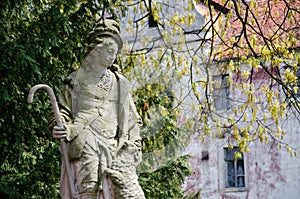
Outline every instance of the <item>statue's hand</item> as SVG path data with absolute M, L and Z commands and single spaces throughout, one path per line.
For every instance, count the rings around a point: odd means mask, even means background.
M 128 151 L 133 152 L 136 150 L 137 150 L 137 148 L 133 143 L 129 141 L 125 141 L 123 147 L 124 149 L 125 147 Z
M 65 125 L 62 126 L 64 127 L 54 126 L 52 132 L 52 136 L 56 139 L 61 139 L 66 138 L 68 130 L 67 131 L 67 126 Z
M 122 148 L 118 151 L 117 152 L 116 159 L 124 161 L 122 164 L 125 165 L 127 164 L 132 165 L 136 165 L 140 163 L 142 156 L 141 150 L 135 144 L 130 141 L 125 141 Z

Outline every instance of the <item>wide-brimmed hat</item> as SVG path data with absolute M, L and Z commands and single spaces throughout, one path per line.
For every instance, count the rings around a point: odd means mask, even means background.
M 122 40 L 120 36 L 120 32 L 119 23 L 114 20 L 110 19 L 104 19 L 97 23 L 96 26 L 93 31 L 90 32 L 87 37 L 87 42 L 89 47 L 89 51 L 93 49 L 96 45 L 102 42 L 101 38 L 110 37 L 114 39 L 118 45 L 118 49 L 120 52 L 121 48 L 122 50 L 123 44 Z

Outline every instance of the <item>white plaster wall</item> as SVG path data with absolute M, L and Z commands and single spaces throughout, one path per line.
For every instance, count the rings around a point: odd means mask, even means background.
M 300 156 L 290 157 L 284 148 L 282 150 L 278 148 L 276 143 L 272 142 L 268 144 L 263 144 L 258 141 L 255 142 L 250 145 L 250 152 L 245 154 L 245 160 L 246 186 L 244 190 L 243 187 L 240 191 L 236 189 L 229 189 L 225 187 L 225 170 L 226 166 L 224 160 L 224 149 L 227 145 L 226 139 L 221 139 L 217 138 L 211 139 L 206 139 L 204 143 L 200 142 L 199 135 L 195 135 L 192 141 L 189 145 L 186 152 L 194 156 L 189 160 L 193 173 L 186 181 L 182 188 L 192 195 L 192 194 L 200 191 L 202 199 L 209 199 L 228 198 L 233 199 L 237 198 L 254 199 L 295 199 L 300 197 Z M 299 129 L 293 127 L 298 127 L 297 120 L 290 119 L 286 125 L 288 132 L 284 141 L 294 146 L 299 146 L 300 137 L 300 133 Z M 201 152 L 208 149 L 209 153 L 209 160 L 201 160 Z
M 200 191 L 201 198 L 206 199 L 244 199 L 295 199 L 300 198 L 300 156 L 291 158 L 285 150 L 281 150 L 270 140 L 269 144 L 263 144 L 258 141 L 256 141 L 250 145 L 250 153 L 245 154 L 246 188 L 241 190 L 225 189 L 225 176 L 224 149 L 227 145 L 226 139 L 213 138 L 215 139 L 207 138 L 202 144 L 199 138 L 199 135 L 196 131 L 185 152 L 194 156 L 190 160 L 193 175 L 189 176 L 182 187 L 189 195 Z M 300 137 L 299 122 L 295 119 L 290 119 L 284 124 L 287 131 L 285 139 L 286 142 L 298 147 L 300 143 Z M 135 40 L 135 35 L 126 33 L 125 29 L 128 27 L 127 21 L 128 17 L 134 17 L 133 13 L 129 9 L 129 15 L 122 19 L 121 24 L 122 39 L 132 45 Z M 158 38 L 160 36 L 155 28 L 146 28 L 140 34 L 134 47 L 135 51 L 140 48 L 140 39 L 146 37 Z M 201 160 L 201 152 L 205 150 L 209 151 L 209 160 Z M 199 22 L 198 27 L 203 23 L 203 16 L 197 15 Z M 176 5 L 179 10 L 182 5 Z M 190 37 L 190 41 L 197 38 Z M 190 98 L 187 104 L 194 99 Z M 156 45 L 162 45 L 158 41 Z M 183 79 L 183 81 L 188 81 L 188 79 Z M 192 48 L 193 43 L 189 44 Z

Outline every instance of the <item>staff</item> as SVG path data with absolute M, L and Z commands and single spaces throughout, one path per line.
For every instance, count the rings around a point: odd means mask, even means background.
M 52 107 L 55 117 L 56 122 L 58 127 L 63 127 L 63 125 L 59 112 L 57 101 L 52 88 L 45 84 L 39 84 L 34 86 L 30 89 L 27 101 L 30 105 L 33 101 L 34 94 L 38 89 L 42 89 L 46 90 L 50 98 L 51 103 Z M 73 176 L 71 172 L 71 168 L 69 162 L 67 147 L 67 145 L 64 138 L 62 138 L 61 140 L 60 138 L 62 152 L 63 158 L 66 168 L 69 182 L 71 193 L 74 199 L 75 198 L 77 197 L 75 196 L 79 194 L 75 191 L 74 181 Z

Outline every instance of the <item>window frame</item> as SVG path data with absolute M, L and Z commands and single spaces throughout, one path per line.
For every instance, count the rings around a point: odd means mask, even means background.
M 225 110 L 229 110 L 231 106 L 230 103 L 230 97 L 229 99 L 230 93 L 230 83 L 229 78 L 230 78 L 229 74 L 221 74 L 219 75 L 213 75 L 212 79 L 214 83 L 213 84 L 213 103 L 216 110 L 219 111 Z
M 228 189 L 245 189 L 246 187 L 246 179 L 245 162 L 245 158 L 243 153 L 241 152 L 240 151 L 238 147 L 232 147 L 234 148 L 230 150 L 228 147 L 224 147 L 224 160 L 225 166 L 224 164 L 225 172 L 225 176 L 224 174 L 225 180 L 225 188 Z M 229 177 L 228 173 L 229 171 L 228 167 L 229 163 L 233 163 L 234 175 L 234 185 L 229 185 Z M 237 152 L 241 153 L 242 157 L 242 158 L 235 159 L 234 157 L 232 158 L 227 158 L 227 151 L 232 151 L 234 156 L 234 153 Z M 242 167 L 242 174 L 239 174 L 238 167 L 239 163 L 241 163 Z M 238 186 L 239 184 L 239 179 L 242 179 L 243 186 Z

